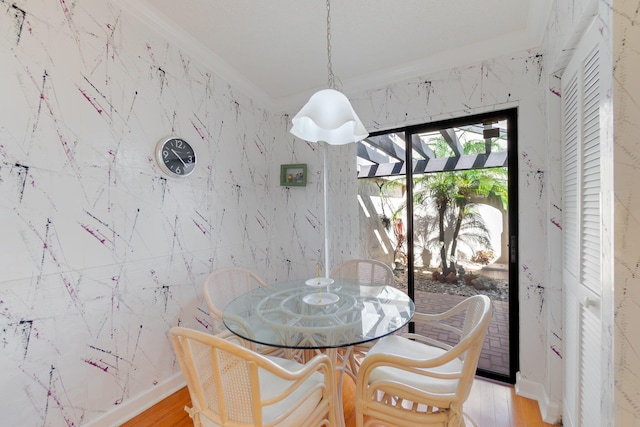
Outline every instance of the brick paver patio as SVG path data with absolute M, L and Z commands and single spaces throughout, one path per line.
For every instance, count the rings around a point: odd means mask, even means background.
M 492 301 L 494 306 L 494 312 L 484 344 L 479 363 L 479 368 L 505 375 L 509 375 L 509 338 L 508 334 L 509 328 L 508 302 L 498 301 Z M 415 299 L 416 311 L 428 313 L 438 313 L 443 312 L 452 307 L 466 297 L 462 296 L 428 292 L 415 290 Z

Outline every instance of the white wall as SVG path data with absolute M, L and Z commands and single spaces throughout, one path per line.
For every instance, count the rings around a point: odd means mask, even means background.
M 610 108 L 601 111 L 601 127 L 606 130 L 606 137 L 602 140 L 603 187 L 606 191 L 602 193 L 604 246 L 602 300 L 602 398 L 601 409 L 606 425 L 626 427 L 639 425 L 640 421 L 640 409 L 637 403 L 640 399 L 640 341 L 636 326 L 640 321 L 640 282 L 635 267 L 638 263 L 640 223 L 634 219 L 640 207 L 640 198 L 636 184 L 640 178 L 637 123 L 640 118 L 638 103 L 640 64 L 638 54 L 640 43 L 640 32 L 637 23 L 638 0 L 591 0 L 580 2 L 569 0 L 556 0 L 543 46 L 546 64 L 547 118 L 550 166 L 560 163 L 559 149 L 561 134 L 559 107 L 560 101 L 560 78 L 577 42 L 597 14 L 597 24 L 604 46 L 609 46 L 602 56 L 602 70 L 612 70 L 612 84 L 606 92 L 610 94 Z M 572 366 L 561 366 L 552 357 L 547 374 L 546 388 L 550 396 L 557 396 L 563 369 L 578 369 Z M 560 233 L 550 227 L 549 243 L 550 271 L 554 274 L 558 273 Z M 550 337 L 561 353 L 563 347 L 551 329 Z M 550 199 L 550 213 L 561 196 L 554 194 Z M 549 313 L 550 324 L 559 322 L 553 315 L 557 310 Z M 560 177 L 555 173 L 552 180 L 560 182 Z M 560 305 L 560 300 L 553 299 L 553 305 Z M 550 170 L 559 171 L 559 166 L 552 166 Z M 613 231 L 606 226 L 613 223 Z
M 251 268 L 269 281 L 305 275 L 322 253 L 324 224 L 318 170 L 312 166 L 309 187 L 287 189 L 279 185 L 280 163 L 318 163 L 319 150 L 285 135 L 289 121 L 271 114 L 128 14 L 105 1 L 61 2 L 20 0 L 0 3 L 0 272 L 0 413 L 3 425 L 78 425 L 101 419 L 105 425 L 135 410 L 180 383 L 179 370 L 167 338 L 168 328 L 178 324 L 207 330 L 207 309 L 200 301 L 200 283 L 205 274 L 218 267 L 237 265 Z M 199 164 L 193 175 L 183 180 L 167 178 L 159 171 L 153 158 L 156 142 L 175 133 L 196 146 Z
M 614 397 L 616 403 L 613 426 L 640 426 L 640 336 L 637 326 L 640 322 L 640 279 L 637 273 L 638 259 L 640 252 L 640 222 L 637 217 L 640 210 L 640 194 L 637 184 L 640 180 L 640 146 L 638 138 L 638 125 L 640 118 L 640 29 L 638 22 L 639 0 L 613 0 L 613 8 L 605 7 L 613 24 L 612 39 L 612 58 L 614 66 L 613 80 L 614 144 L 614 178 L 615 192 L 614 196 L 615 224 L 614 237 L 615 249 L 613 262 L 614 270 L 614 288 L 615 298 L 612 302 L 615 344 L 611 364 L 614 375 L 615 392 Z
M 556 422 L 561 418 L 563 354 L 561 266 L 562 207 L 561 182 L 560 76 L 577 42 L 595 14 L 599 12 L 602 38 L 611 46 L 614 69 L 613 104 L 612 111 L 603 115 L 605 122 L 615 116 L 614 128 L 615 195 L 603 195 L 603 202 L 615 200 L 615 260 L 610 260 L 616 271 L 614 280 L 605 277 L 603 348 L 610 348 L 615 339 L 615 351 L 604 356 L 603 414 L 615 415 L 610 425 L 636 425 L 640 417 L 636 403 L 640 397 L 640 362 L 637 333 L 631 333 L 639 320 L 640 283 L 634 270 L 639 249 L 636 237 L 640 226 L 633 218 L 640 201 L 634 184 L 638 181 L 637 138 L 638 103 L 634 96 L 638 91 L 638 50 L 634 48 L 640 41 L 636 23 L 639 2 L 635 0 L 590 0 L 581 2 L 558 0 L 554 5 L 545 40 L 540 51 L 523 52 L 429 75 L 422 78 L 350 96 L 358 113 L 369 130 L 380 130 L 515 106 L 519 109 L 519 139 L 520 281 L 520 370 L 517 387 L 519 393 L 538 400 L 546 422 Z
M 0 414 L 7 425 L 79 425 L 134 409 L 180 374 L 166 336 L 169 327 L 178 324 L 207 329 L 207 310 L 199 300 L 201 278 L 214 268 L 230 265 L 249 266 L 269 281 L 303 276 L 324 258 L 323 145 L 307 144 L 289 135 L 289 115 L 275 116 L 131 16 L 106 2 L 91 0 L 76 3 L 24 0 L 0 4 L 0 231 L 0 370 Z M 558 135 L 544 129 L 556 127 L 555 73 L 588 7 L 581 2 L 558 0 L 543 50 L 522 52 L 440 72 L 387 87 L 349 95 L 368 129 L 373 131 L 517 106 L 519 110 L 520 256 L 521 381 L 539 386 L 553 407 L 560 395 L 560 369 L 562 353 L 558 269 L 559 216 Z M 632 325 L 637 324 L 638 283 L 634 270 L 637 241 L 623 237 L 636 235 L 634 184 L 637 173 L 634 122 L 637 106 L 631 76 L 637 75 L 637 30 L 632 17 L 638 1 L 616 0 L 616 65 L 615 108 L 625 112 L 616 123 L 616 220 L 625 226 L 616 229 L 617 288 L 616 337 L 617 396 L 620 420 L 638 420 L 638 360 Z M 330 266 L 359 253 L 354 146 L 329 148 L 329 198 Z M 165 179 L 153 161 L 153 148 L 159 139 L 176 133 L 196 145 L 200 157 L 197 171 L 186 180 Z M 308 163 L 308 186 L 303 188 L 279 187 L 279 164 Z
M 552 402 L 562 402 L 564 390 L 563 377 L 565 349 L 563 339 L 564 335 L 562 315 L 563 311 L 562 272 L 562 255 L 561 251 L 562 239 L 562 158 L 561 93 L 560 87 L 562 74 L 580 37 L 597 12 L 597 0 L 574 2 L 561 0 L 554 3 L 543 46 L 546 69 L 543 78 L 543 88 L 546 98 L 546 109 L 547 161 L 549 173 L 547 177 L 548 186 L 555 190 L 548 193 L 548 215 L 552 225 L 549 229 L 547 249 L 548 254 L 549 284 L 550 298 L 547 306 L 549 350 L 546 356 L 548 361 L 543 390 Z M 543 413 L 546 406 L 542 405 Z

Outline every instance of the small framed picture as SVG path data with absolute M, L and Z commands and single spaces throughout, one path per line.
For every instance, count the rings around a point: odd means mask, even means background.
M 307 176 L 307 164 L 286 164 L 281 166 L 280 182 L 281 186 L 306 186 Z

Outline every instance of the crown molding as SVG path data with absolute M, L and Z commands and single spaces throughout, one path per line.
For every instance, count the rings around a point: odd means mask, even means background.
M 531 0 L 529 4 L 529 13 L 526 28 L 501 37 L 433 54 L 412 63 L 342 80 L 341 89 L 347 96 L 416 78 L 436 72 L 480 62 L 485 60 L 540 47 L 543 41 L 554 0 Z M 274 98 L 252 83 L 220 57 L 192 36 L 165 17 L 145 0 L 112 0 L 110 1 L 182 50 L 196 61 L 219 76 L 235 88 L 242 92 L 269 111 L 279 113 L 297 111 L 313 93 L 327 87 L 321 86 L 281 98 Z
M 349 79 L 342 80 L 341 91 L 349 97 L 364 91 L 387 87 L 392 84 L 426 76 L 441 71 L 477 63 L 499 57 L 541 47 L 541 35 L 531 31 L 519 31 L 502 37 L 436 53 L 425 57 L 418 61 L 399 67 L 394 67 Z M 289 111 L 301 106 L 314 92 L 327 87 L 318 87 L 310 91 L 275 100 L 275 106 L 278 111 Z
M 541 47 L 544 39 L 551 14 L 554 0 L 532 0 L 529 4 L 529 10 L 526 28 L 500 37 L 429 55 L 420 60 L 398 67 L 394 67 L 368 74 L 342 80 L 342 92 L 349 97 L 357 93 L 378 88 L 382 88 L 392 84 L 417 78 L 437 72 L 468 65 L 503 56 Z M 274 100 L 276 110 L 281 111 L 289 111 L 301 107 L 313 93 L 327 87 L 318 87 L 304 93 L 300 93 L 287 97 Z
M 225 61 L 195 38 L 167 19 L 145 0 L 109 0 L 115 5 L 141 22 L 189 55 L 192 59 L 219 76 L 235 88 L 241 91 L 268 110 L 273 110 L 275 106 L 273 98 L 246 79 Z

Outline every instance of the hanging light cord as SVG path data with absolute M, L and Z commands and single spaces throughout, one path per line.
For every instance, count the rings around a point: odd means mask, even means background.
M 326 4 L 327 8 L 327 54 L 328 60 L 327 64 L 328 76 L 328 84 L 329 88 L 337 90 L 335 79 L 335 76 L 333 72 L 332 66 L 331 51 L 331 27 L 330 4 L 330 0 L 327 0 Z

